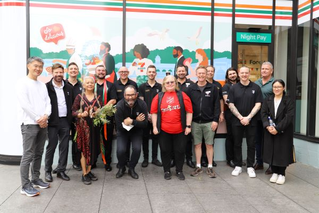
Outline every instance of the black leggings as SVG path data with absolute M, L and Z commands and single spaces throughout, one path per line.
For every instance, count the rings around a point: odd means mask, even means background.
M 285 176 L 285 171 L 287 167 L 273 166 L 272 164 L 271 168 L 273 173 L 274 173 Z

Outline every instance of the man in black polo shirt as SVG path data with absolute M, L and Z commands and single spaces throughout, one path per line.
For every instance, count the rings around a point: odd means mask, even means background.
M 186 78 L 187 74 L 187 71 L 185 66 L 181 64 L 179 65 L 177 65 L 176 73 L 177 77 L 177 81 L 180 89 L 181 91 L 186 92 L 189 87 L 195 83 L 189 79 Z M 192 150 L 192 135 L 190 134 L 189 133 L 186 137 L 187 142 L 186 145 L 186 154 L 185 152 L 186 159 L 186 163 L 189 167 L 194 168 L 195 168 L 195 164 L 192 160 L 193 153 L 192 155 L 193 148 Z M 172 159 L 172 165 L 174 165 L 174 161 Z
M 144 83 L 139 86 L 139 98 L 145 101 L 148 108 L 148 113 L 149 111 L 150 112 L 152 100 L 158 93 L 162 91 L 162 85 L 155 81 L 156 74 L 157 76 L 156 68 L 154 65 L 150 65 L 147 69 L 147 73 L 148 81 Z M 158 153 L 158 145 L 157 136 L 153 135 L 151 119 L 151 114 L 149 113 L 148 120 L 148 124 L 147 128 L 143 129 L 143 142 L 142 146 L 143 148 L 144 160 L 142 164 L 142 167 L 146 167 L 148 166 L 149 154 L 149 141 L 150 135 L 151 133 L 152 143 L 152 164 L 156 165 L 157 166 L 162 166 L 162 164 L 158 159 L 157 157 Z
M 233 122 L 232 126 L 234 139 L 234 162 L 236 167 L 232 172 L 232 176 L 238 176 L 242 171 L 242 140 L 245 132 L 247 144 L 247 172 L 250 178 L 253 178 L 257 176 L 253 167 L 255 155 L 255 138 L 257 118 L 255 116 L 260 109 L 263 100 L 261 90 L 259 86 L 249 80 L 250 73 L 250 69 L 246 66 L 240 67 L 239 74 L 240 82 L 232 86 L 230 90 L 228 95 L 229 103 L 229 107 L 233 115 Z
M 95 69 L 96 85 L 96 89 L 97 95 L 102 101 L 102 105 L 105 106 L 103 105 L 115 104 L 117 99 L 116 90 L 114 84 L 110 83 L 111 82 L 106 81 L 105 77 L 107 73 L 106 69 L 105 69 L 104 65 L 98 65 Z M 109 118 L 107 119 L 111 122 L 110 123 L 103 125 L 101 129 L 102 135 L 105 151 L 105 159 L 103 159 L 105 166 L 105 170 L 108 171 L 112 171 L 111 163 L 112 161 L 112 155 L 111 157 L 112 151 L 113 133 L 114 125 L 113 118 Z
M 82 84 L 77 78 L 77 77 L 79 73 L 78 65 L 74 62 L 71 62 L 68 66 L 67 70 L 68 72 L 69 77 L 68 78 L 66 81 L 66 83 L 72 87 L 73 94 L 72 101 L 72 105 L 75 99 L 75 98 L 78 94 L 82 94 L 82 88 L 83 90 Z M 75 117 L 74 119 L 73 117 L 71 127 L 70 125 L 71 131 L 72 150 L 72 154 L 73 168 L 78 171 L 81 171 L 81 166 L 80 162 L 81 156 L 81 152 L 78 150 L 77 145 L 73 140 L 75 135 L 76 130 L 75 127 Z M 54 169 L 53 174 L 55 171 Z
M 133 85 L 136 89 L 137 90 L 138 90 L 138 86 L 137 86 L 136 82 L 133 81 L 128 78 L 129 72 L 127 68 L 123 66 L 119 69 L 118 73 L 120 76 L 119 80 L 114 83 L 115 87 L 116 87 L 117 97 L 117 102 L 119 102 L 122 98 L 123 100 L 124 95 L 124 91 L 125 87 L 129 85 Z

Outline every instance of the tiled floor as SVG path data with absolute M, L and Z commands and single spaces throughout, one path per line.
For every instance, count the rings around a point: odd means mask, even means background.
M 70 181 L 63 181 L 55 177 L 50 189 L 42 189 L 40 196 L 31 198 L 20 194 L 20 187 L 19 166 L 0 165 L 0 212 L 16 213 L 21 212 L 31 213 L 42 212 L 65 212 L 92 213 L 99 212 L 112 213 L 129 212 L 144 213 L 170 213 L 189 212 L 193 213 L 210 212 L 306 212 L 319 212 L 319 170 L 314 168 L 297 163 L 289 167 L 287 171 L 286 182 L 283 186 L 269 183 L 270 176 L 265 175 L 263 171 L 257 171 L 257 178 L 249 178 L 245 170 L 238 178 L 230 175 L 232 169 L 223 162 L 217 162 L 218 166 L 214 169 L 218 177 L 212 180 L 204 173 L 194 178 L 189 175 L 192 170 L 185 165 L 184 170 L 186 177 L 185 181 L 178 180 L 174 173 L 172 180 L 164 180 L 162 168 L 150 164 L 147 168 L 141 168 L 140 163 L 136 169 L 140 177 L 137 181 L 126 175 L 119 179 L 115 179 L 116 169 L 111 172 L 106 172 L 101 164 L 92 171 L 98 176 L 99 180 L 86 187 L 81 181 L 81 172 L 75 171 L 69 164 L 67 172 L 71 179 Z

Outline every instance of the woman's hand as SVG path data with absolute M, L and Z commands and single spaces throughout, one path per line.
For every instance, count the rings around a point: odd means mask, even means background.
M 186 127 L 184 132 L 186 136 L 187 135 L 190 133 L 191 133 L 191 128 L 187 127 Z
M 153 134 L 155 135 L 159 134 L 159 132 L 157 128 L 158 127 L 153 127 Z
M 267 126 L 266 128 L 270 134 L 275 135 L 279 132 L 274 128 L 276 127 L 271 126 Z

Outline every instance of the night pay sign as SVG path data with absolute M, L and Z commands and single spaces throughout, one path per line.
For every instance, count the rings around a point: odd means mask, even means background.
M 271 33 L 259 33 L 241 32 L 237 32 L 236 35 L 236 41 L 239 42 L 259 43 L 271 43 Z

